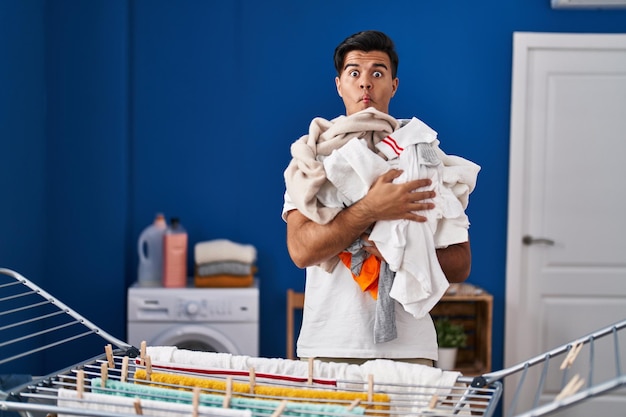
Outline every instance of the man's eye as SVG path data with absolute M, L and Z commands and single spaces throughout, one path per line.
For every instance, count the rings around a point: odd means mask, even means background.
M 354 70 L 352 71 L 348 74 L 352 77 L 358 77 L 359 73 L 358 71 Z
M 375 78 L 379 78 L 383 76 L 382 72 L 377 71 L 373 73 L 373 75 Z

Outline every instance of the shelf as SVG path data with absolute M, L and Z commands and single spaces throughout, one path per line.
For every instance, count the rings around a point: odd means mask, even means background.
M 433 320 L 443 317 L 449 318 L 451 322 L 463 325 L 468 337 L 467 346 L 458 350 L 456 370 L 467 376 L 474 376 L 483 374 L 491 371 L 492 318 L 493 296 L 480 288 L 468 283 L 451 284 L 447 292 L 431 312 Z

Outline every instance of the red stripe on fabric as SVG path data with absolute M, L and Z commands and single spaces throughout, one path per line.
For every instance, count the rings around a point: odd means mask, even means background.
M 399 146 L 395 140 L 392 137 L 388 136 L 382 140 L 385 143 L 392 148 L 394 152 L 398 155 L 404 150 L 401 146 Z
M 156 368 L 184 372 L 190 372 L 207 375 L 218 375 L 241 376 L 249 376 L 249 372 L 247 371 L 226 370 L 189 368 L 177 366 L 158 365 L 152 364 L 152 368 Z M 308 378 L 262 373 L 255 373 L 256 377 L 277 380 L 292 382 L 304 383 L 308 383 Z M 337 386 L 336 381 L 332 380 L 320 379 L 313 378 L 313 382 L 320 385 Z M 140 364 L 140 361 L 136 359 L 136 364 Z

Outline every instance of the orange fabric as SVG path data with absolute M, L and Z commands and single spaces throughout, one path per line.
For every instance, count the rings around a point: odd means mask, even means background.
M 370 255 L 363 263 L 360 273 L 357 277 L 353 272 L 352 274 L 353 278 L 358 284 L 362 291 L 368 291 L 373 299 L 377 300 L 378 292 L 378 281 L 381 261 L 375 255 Z M 351 262 L 352 254 L 349 252 L 340 252 L 339 257 L 344 265 L 351 270 Z

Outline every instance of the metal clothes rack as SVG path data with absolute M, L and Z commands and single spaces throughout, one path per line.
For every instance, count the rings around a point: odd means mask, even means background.
M 621 367 L 620 331 L 626 327 L 626 320 L 579 339 L 518 365 L 474 378 L 461 376 L 448 385 L 421 385 L 402 382 L 379 382 L 375 374 L 359 380 L 339 380 L 333 385 L 318 382 L 310 375 L 308 383 L 292 379 L 277 379 L 249 368 L 243 372 L 223 372 L 211 375 L 174 366 L 170 369 L 153 367 L 143 345 L 140 350 L 107 333 L 35 284 L 16 272 L 0 268 L 0 373 L 27 368 L 28 362 L 43 356 L 68 362 L 53 371 L 7 391 L 0 391 L 0 411 L 17 412 L 24 416 L 63 416 L 126 417 L 139 415 L 172 416 L 277 417 L 281 415 L 332 416 L 360 415 L 371 416 L 449 416 L 464 415 L 493 416 L 500 402 L 504 382 L 513 379 L 518 385 L 519 398 L 524 398 L 525 387 L 535 391 L 536 398 L 531 407 L 523 410 L 513 406 L 506 416 L 534 416 L 547 415 L 623 387 L 626 383 Z M 605 340 L 610 340 L 614 346 L 615 376 L 598 378 L 594 372 L 595 351 L 601 348 L 604 358 L 605 348 L 598 345 Z M 545 388 L 553 384 L 550 367 L 558 356 L 566 357 L 568 365 L 562 371 L 561 390 L 571 390 L 555 400 L 544 394 Z M 583 362 L 580 353 L 590 351 L 584 386 L 569 387 L 570 374 Z M 543 378 L 528 376 L 539 368 Z

